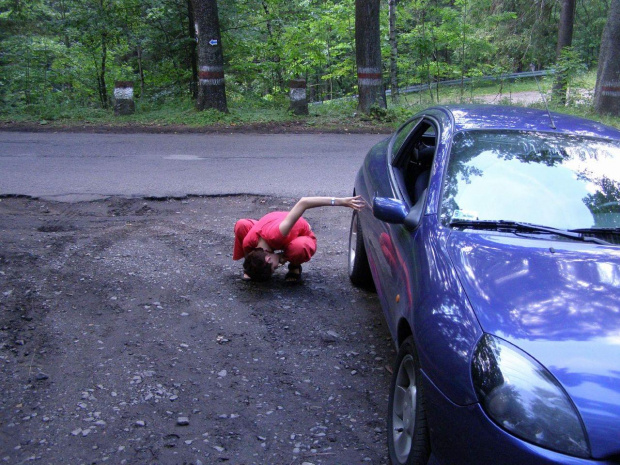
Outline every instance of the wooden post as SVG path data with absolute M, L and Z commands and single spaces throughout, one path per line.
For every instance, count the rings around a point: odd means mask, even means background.
M 294 79 L 290 81 L 290 110 L 296 115 L 308 115 L 307 89 L 306 80 L 304 79 Z
M 135 112 L 135 105 L 133 97 L 133 83 L 130 81 L 115 81 L 114 97 L 115 101 L 114 106 L 114 110 L 115 116 L 130 115 Z

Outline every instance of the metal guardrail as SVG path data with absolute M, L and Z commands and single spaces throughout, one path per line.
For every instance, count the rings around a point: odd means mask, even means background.
M 514 73 L 504 74 L 496 76 L 483 76 L 472 78 L 467 78 L 441 81 L 428 84 L 420 84 L 399 89 L 399 94 L 414 93 L 425 91 L 431 89 L 435 89 L 439 86 L 456 86 L 470 82 L 481 81 L 515 80 L 522 78 L 527 78 L 545 76 L 554 74 L 554 70 L 541 70 L 539 71 L 530 71 Z M 356 94 L 352 96 L 349 96 L 326 100 L 313 102 L 310 103 L 311 105 L 337 101 L 358 99 Z M 388 88 L 386 91 L 386 96 L 390 96 L 392 91 Z
M 510 80 L 533 77 L 545 76 L 553 73 L 553 71 L 545 70 L 538 71 L 531 71 L 515 73 L 505 74 L 497 76 L 484 76 L 472 78 L 467 78 L 441 81 L 429 84 L 423 84 L 407 87 L 403 89 L 399 89 L 399 93 L 412 93 L 424 91 L 430 88 L 437 88 L 438 85 L 443 86 L 456 86 L 474 81 L 487 81 Z M 391 89 L 386 90 L 386 95 L 391 95 Z

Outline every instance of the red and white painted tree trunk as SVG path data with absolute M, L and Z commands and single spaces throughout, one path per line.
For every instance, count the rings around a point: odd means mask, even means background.
M 198 110 L 203 110 L 213 108 L 223 112 L 228 112 L 227 107 L 223 61 L 223 51 L 221 41 L 217 2 L 217 0 L 192 0 L 194 11 L 196 38 L 198 45 L 199 82 L 196 106 Z
M 380 0 L 355 0 L 355 25 L 356 57 L 358 80 L 358 92 L 359 96 L 358 109 L 364 113 L 369 113 L 371 107 L 376 106 L 386 109 L 386 102 L 382 74 L 380 38 Z

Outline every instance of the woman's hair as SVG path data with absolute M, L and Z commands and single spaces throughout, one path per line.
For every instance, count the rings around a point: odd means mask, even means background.
M 270 263 L 266 261 L 267 253 L 261 248 L 257 248 L 249 252 L 245 258 L 243 265 L 244 272 L 254 281 L 267 281 L 274 272 Z

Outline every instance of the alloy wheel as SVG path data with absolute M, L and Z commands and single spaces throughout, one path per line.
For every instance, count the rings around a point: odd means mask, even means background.
M 416 420 L 417 387 L 416 382 L 414 360 L 411 355 L 406 355 L 402 360 L 399 367 L 393 394 L 394 396 L 392 411 L 393 442 L 394 450 L 400 462 L 405 463 L 410 454 L 412 446 Z

